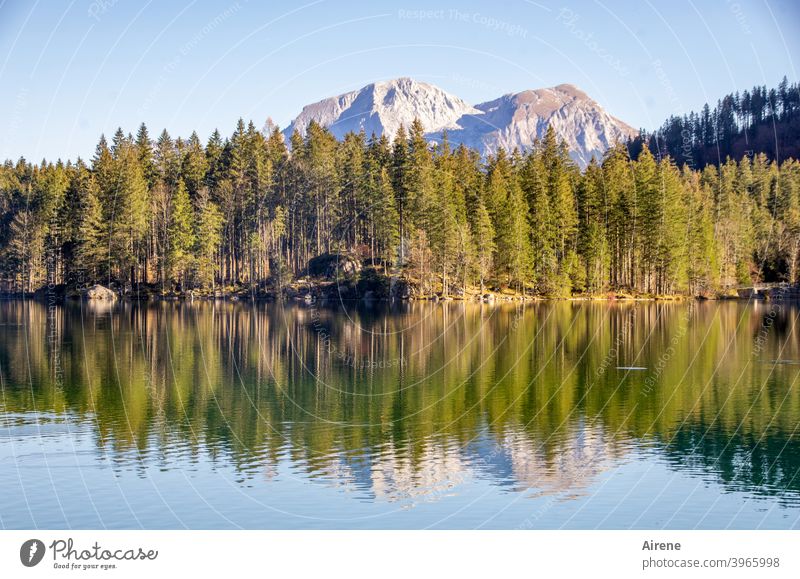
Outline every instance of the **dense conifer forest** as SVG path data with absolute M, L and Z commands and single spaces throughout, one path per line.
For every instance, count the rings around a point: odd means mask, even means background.
M 614 293 L 707 295 L 760 281 L 797 282 L 800 245 L 800 164 L 796 161 L 800 102 L 797 86 L 783 83 L 775 90 L 756 89 L 737 97 L 725 97 L 714 110 L 668 120 L 662 129 L 628 144 L 619 144 L 581 172 L 551 128 L 530 152 L 499 152 L 486 158 L 469 148 L 429 143 L 418 120 L 393 139 L 351 133 L 339 142 L 324 128 L 313 123 L 286 143 L 276 127 L 261 130 L 240 120 L 228 139 L 215 131 L 204 145 L 196 133 L 185 139 L 171 137 L 166 131 L 153 138 L 143 124 L 133 136 L 119 129 L 109 142 L 101 137 L 92 160 L 30 163 L 23 158 L 0 165 L 0 271 L 5 292 L 32 292 L 48 284 L 83 285 L 98 282 L 130 291 L 145 287 L 154 292 L 241 290 L 268 294 L 306 273 L 310 258 L 324 254 L 346 254 L 372 266 L 372 273 L 401 275 L 426 294 L 461 295 L 466 288 L 505 287 L 525 293 L 551 296 Z
M 648 144 L 651 151 L 671 156 L 679 163 L 701 168 L 707 164 L 721 165 L 729 157 L 736 160 L 759 153 L 765 153 L 770 160 L 780 160 L 788 158 L 800 158 L 800 84 L 790 85 L 785 76 L 779 86 L 768 90 L 766 86 L 756 86 L 751 89 L 727 95 L 718 101 L 713 110 L 707 103 L 700 112 L 694 112 L 681 116 L 670 116 L 660 129 L 651 134 L 644 132 L 630 144 L 631 155 L 637 157 L 644 141 Z

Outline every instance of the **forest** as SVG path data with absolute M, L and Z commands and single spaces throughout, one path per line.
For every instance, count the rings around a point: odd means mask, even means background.
M 102 136 L 90 161 L 47 162 L 7 161 L 0 167 L 0 271 L 3 292 L 29 293 L 49 285 L 72 287 L 98 282 L 130 293 L 145 288 L 152 293 L 242 291 L 266 296 L 306 273 L 310 258 L 326 254 L 352 255 L 380 275 L 402 276 L 425 295 L 460 296 L 490 287 L 544 296 L 618 293 L 709 296 L 761 281 L 797 282 L 800 245 L 800 166 L 796 160 L 759 151 L 714 163 L 687 159 L 662 143 L 665 131 L 639 141 L 633 156 L 630 143 L 620 143 L 581 172 L 551 128 L 530 151 L 499 152 L 484 158 L 474 149 L 429 143 L 418 120 L 389 140 L 385 136 L 350 133 L 339 142 L 324 128 L 311 122 L 303 136 L 295 132 L 288 144 L 274 125 L 261 130 L 241 119 L 228 139 L 215 130 L 204 146 L 196 133 L 185 139 L 172 137 L 165 131 L 153 139 L 143 123 L 134 136 L 118 129 L 110 143 Z M 744 112 L 747 123 L 728 127 L 727 100 L 708 118 L 722 148 L 737 131 L 747 134 L 771 115 L 797 123 L 797 86 L 766 93 L 766 103 L 781 95 L 760 118 Z M 708 136 L 703 128 L 697 151 L 703 152 Z
M 755 86 L 750 90 L 728 94 L 717 102 L 713 109 L 707 103 L 699 113 L 694 111 L 682 116 L 672 116 L 656 131 L 650 134 L 643 131 L 640 136 L 632 141 L 630 148 L 632 156 L 636 159 L 643 143 L 647 143 L 651 151 L 659 151 L 676 159 L 679 164 L 688 164 L 697 168 L 710 164 L 720 165 L 729 157 L 736 160 L 762 152 L 771 160 L 800 157 L 800 84 L 790 84 L 785 76 L 778 87 L 769 89 L 765 86 Z

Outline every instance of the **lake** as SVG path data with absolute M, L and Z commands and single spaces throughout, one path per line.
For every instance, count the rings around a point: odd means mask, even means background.
M 52 307 L 32 301 L 2 301 L 0 305 L 0 521 L 2 528 L 362 528 L 653 529 L 796 528 L 800 526 L 800 330 L 796 305 L 776 302 L 611 302 L 565 301 L 504 304 L 445 303 L 255 304 L 249 302 L 120 304 L 71 303 Z

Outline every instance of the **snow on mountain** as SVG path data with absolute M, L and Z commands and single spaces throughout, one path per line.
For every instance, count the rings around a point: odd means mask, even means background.
M 572 157 L 580 166 L 585 166 L 593 156 L 600 158 L 609 147 L 636 134 L 633 128 L 609 114 L 595 101 L 575 86 L 564 84 L 551 88 L 523 91 L 473 106 L 435 86 L 408 78 L 373 83 L 361 89 L 323 100 L 305 107 L 284 133 L 288 138 L 296 128 L 302 135 L 311 119 L 328 128 L 339 139 L 349 131 L 382 134 L 392 139 L 401 125 L 408 127 L 415 118 L 419 118 L 431 140 L 439 140 L 445 130 L 451 144 L 463 143 L 489 155 L 501 147 L 509 151 L 515 148 L 526 150 L 552 125 L 558 136 L 566 141 Z
M 392 139 L 401 125 L 407 127 L 418 117 L 427 131 L 432 132 L 458 128 L 457 120 L 465 115 L 481 113 L 460 99 L 435 86 L 406 77 L 369 84 L 359 90 L 350 92 L 306 106 L 284 133 L 289 137 L 296 128 L 303 135 L 308 123 L 313 120 L 326 127 L 339 139 L 348 132 L 364 130 L 368 136 L 373 132 L 379 135 L 383 133 Z

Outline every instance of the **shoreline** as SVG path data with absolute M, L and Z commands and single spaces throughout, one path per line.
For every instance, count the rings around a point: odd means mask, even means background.
M 557 296 L 530 294 L 522 294 L 508 290 L 485 290 L 482 294 L 478 288 L 467 288 L 467 292 L 454 295 L 379 292 L 372 289 L 357 290 L 352 284 L 323 281 L 305 281 L 285 287 L 282 291 L 263 289 L 257 292 L 241 288 L 228 287 L 224 290 L 208 291 L 192 290 L 181 292 L 162 292 L 148 285 L 141 290 L 124 293 L 118 289 L 110 289 L 103 286 L 91 286 L 105 292 L 102 298 L 87 296 L 87 289 L 67 288 L 62 285 L 53 287 L 45 286 L 33 292 L 0 292 L 0 300 L 29 300 L 61 303 L 81 300 L 100 303 L 129 302 L 243 302 L 294 302 L 309 305 L 316 303 L 347 302 L 460 302 L 497 304 L 502 303 L 571 301 L 576 302 L 676 302 L 699 301 L 751 301 L 800 300 L 800 286 L 774 287 L 762 292 L 726 290 L 707 295 L 671 294 L 666 295 L 634 294 L 627 292 L 605 292 L 598 294 L 578 294 L 567 296 Z M 408 280 L 403 280 L 403 286 L 408 287 Z M 785 295 L 774 296 L 775 290 Z

